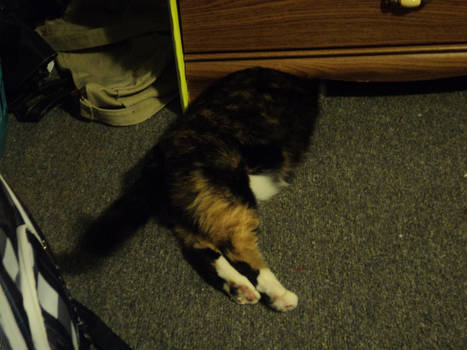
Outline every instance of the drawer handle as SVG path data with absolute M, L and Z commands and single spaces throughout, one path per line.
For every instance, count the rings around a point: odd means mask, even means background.
M 409 9 L 413 8 L 417 8 L 425 4 L 431 0 L 385 0 L 386 2 L 387 3 L 391 5 Z
M 401 7 L 408 8 L 415 8 L 420 6 L 422 2 L 421 0 L 397 0 L 399 3 Z

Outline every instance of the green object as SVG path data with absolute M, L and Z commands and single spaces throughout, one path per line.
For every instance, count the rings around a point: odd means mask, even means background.
M 6 100 L 3 81 L 2 77 L 2 73 L 1 64 L 0 65 L 0 157 L 3 155 L 5 147 L 6 139 L 6 135 L 8 118 Z
M 178 78 L 180 99 L 181 99 L 181 105 L 184 112 L 187 108 L 189 103 L 189 95 L 187 86 L 185 66 L 183 50 L 182 38 L 181 34 L 179 18 L 178 13 L 178 6 L 176 0 L 169 0 L 169 5 L 171 21 L 172 28 L 173 46 L 174 48 L 176 61 Z

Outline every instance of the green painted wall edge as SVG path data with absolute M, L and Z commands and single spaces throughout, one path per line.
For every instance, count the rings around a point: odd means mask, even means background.
M 179 20 L 177 0 L 168 0 L 171 21 L 174 52 L 176 61 L 177 72 L 179 89 L 180 100 L 182 109 L 184 111 L 187 109 L 189 101 L 189 95 L 187 86 L 183 48 L 180 26 Z

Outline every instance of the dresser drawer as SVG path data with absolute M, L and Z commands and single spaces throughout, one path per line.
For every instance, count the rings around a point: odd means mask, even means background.
M 183 108 L 214 80 L 233 71 L 254 66 L 268 67 L 314 78 L 360 81 L 407 81 L 444 78 L 467 75 L 467 0 L 425 0 L 424 5 L 416 9 L 389 8 L 383 5 L 389 0 L 169 0 L 172 22 L 182 104 Z
M 383 1 L 375 0 L 287 0 L 280 1 L 266 0 L 178 0 L 184 49 L 184 53 L 195 53 L 239 51 L 261 51 L 303 49 L 383 46 L 396 45 L 467 43 L 467 0 L 433 0 L 418 9 L 397 11 L 383 7 Z

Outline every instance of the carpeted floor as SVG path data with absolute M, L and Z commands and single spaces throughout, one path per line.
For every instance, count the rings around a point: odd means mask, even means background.
M 76 258 L 76 245 L 88 224 L 98 217 L 123 191 L 139 163 L 170 122 L 180 113 L 176 102 L 148 121 L 133 127 L 115 128 L 76 119 L 58 108 L 37 124 L 24 124 L 10 118 L 6 153 L 1 162 L 1 172 L 26 205 L 45 234 L 63 268 L 63 273 L 73 296 L 99 314 L 133 349 L 465 349 L 466 320 L 467 150 L 467 80 L 460 80 L 456 87 L 434 83 L 372 86 L 337 83 L 326 84 L 320 97 L 320 117 L 310 153 L 300 168 L 295 182 L 274 198 L 260 207 L 262 221 L 260 244 L 268 261 L 283 283 L 300 296 L 297 310 L 283 314 L 274 312 L 263 305 L 237 306 L 223 294 L 206 284 L 183 258 L 176 241 L 168 230 L 151 221 L 112 253 L 89 267 Z

